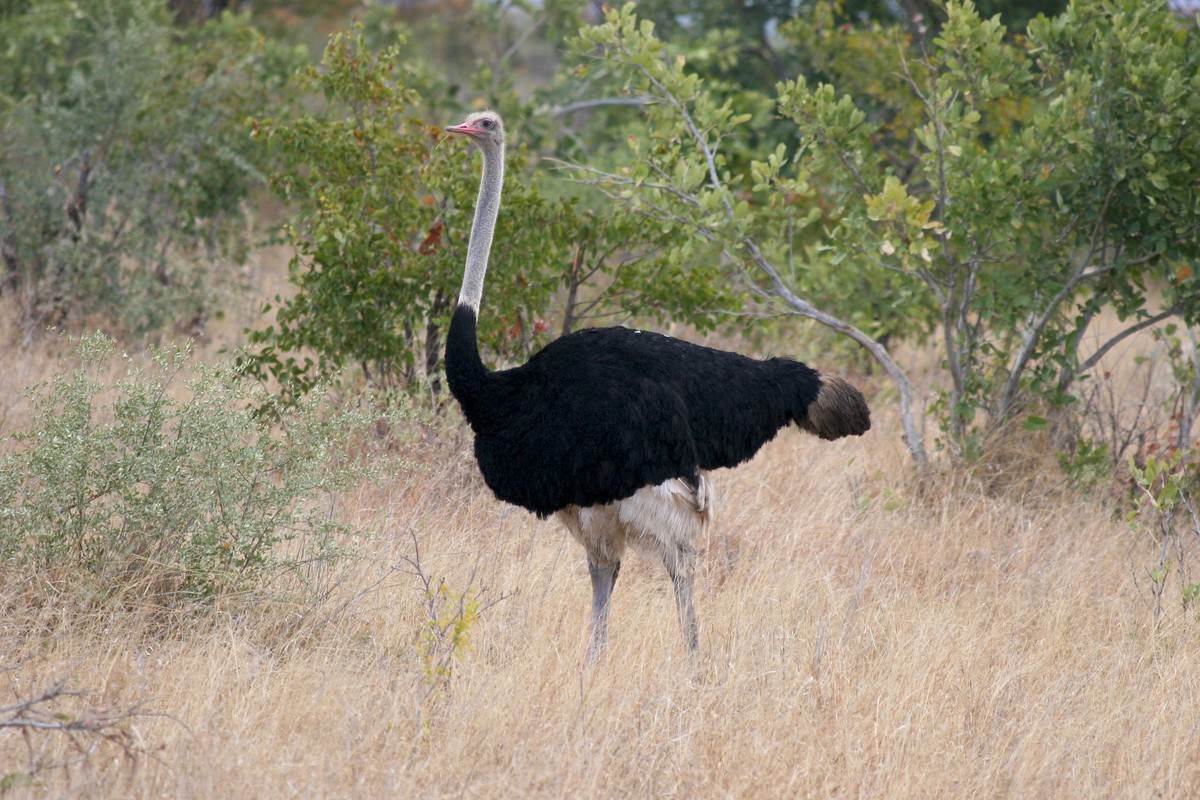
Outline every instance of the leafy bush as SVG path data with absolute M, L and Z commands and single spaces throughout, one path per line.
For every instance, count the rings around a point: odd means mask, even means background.
M 327 413 L 315 395 L 292 409 L 279 411 L 282 424 L 274 427 L 247 409 L 267 400 L 234 370 L 193 364 L 186 349 L 172 348 L 154 354 L 148 365 L 129 364 L 129 373 L 110 387 L 94 376 L 115 350 L 111 340 L 97 335 L 83 339 L 77 348 L 84 365 L 60 374 L 37 395 L 32 429 L 16 435 L 0 461 L 0 575 L 29 571 L 86 575 L 102 594 L 132 595 L 164 601 L 173 596 L 200 598 L 256 588 L 307 563 L 328 561 L 336 556 L 335 539 L 346 530 L 330 517 L 325 497 L 360 480 L 365 468 L 344 454 L 349 436 L 367 421 L 361 413 Z
M 283 228 L 284 238 L 297 249 L 288 271 L 297 293 L 265 306 L 274 323 L 248 334 L 257 349 L 246 358 L 246 370 L 260 378 L 276 378 L 287 396 L 299 396 L 324 377 L 352 364 L 360 368 L 368 384 L 384 392 L 423 384 L 439 390 L 443 338 L 460 284 L 478 184 L 478 161 L 462 150 L 467 144 L 442 132 L 458 115 L 426 120 L 429 79 L 407 61 L 406 43 L 374 50 L 360 26 L 331 38 L 319 68 L 306 68 L 297 75 L 296 91 L 320 95 L 326 104 L 319 112 L 254 121 L 253 136 L 274 146 L 282 164 L 271 185 L 295 211 Z M 498 220 L 479 335 L 484 348 L 497 362 L 522 360 L 561 329 L 614 316 L 672 317 L 711 327 L 711 309 L 724 294 L 715 270 L 683 269 L 681 258 L 663 254 L 691 248 L 689 240 L 619 209 L 587 209 L 570 197 L 546 198 L 529 172 L 521 122 L 529 118 L 514 101 L 503 210 Z M 556 292 L 564 296 L 560 325 L 548 321 Z
M 1196 546 L 1200 536 L 1200 504 L 1197 497 L 1197 488 L 1200 484 L 1200 463 L 1195 450 L 1174 450 L 1161 457 L 1149 456 L 1141 468 L 1130 458 L 1129 469 L 1135 488 L 1133 507 L 1128 516 L 1129 521 L 1141 520 L 1143 529 L 1149 534 L 1156 546 L 1156 557 L 1152 566 L 1146 570 L 1153 610 L 1156 620 L 1162 611 L 1162 603 L 1168 575 L 1173 570 L 1177 573 L 1180 587 L 1180 598 L 1184 606 L 1195 608 L 1200 600 L 1200 580 L 1196 580 L 1194 564 Z
M 0 19 L 0 188 L 0 290 L 18 293 L 29 329 L 68 324 L 95 313 L 116 321 L 121 329 L 135 334 L 155 331 L 173 323 L 182 328 L 212 312 L 212 265 L 222 253 L 235 253 L 244 240 L 243 199 L 262 181 L 263 153 L 246 139 L 243 120 L 266 104 L 298 64 L 299 52 L 269 44 L 243 17 L 228 15 L 204 25 L 175 28 L 165 0 L 47 0 Z
M 986 437 L 1039 405 L 1064 405 L 1075 381 L 1127 336 L 1170 317 L 1200 322 L 1200 281 L 1191 266 L 1200 255 L 1200 127 L 1200 57 L 1194 34 L 1154 0 L 1080 0 L 1055 19 L 1037 18 L 1017 41 L 1009 41 L 999 19 L 982 20 L 970 2 L 949 3 L 941 33 L 929 43 L 913 41 L 898 29 L 837 25 L 829 4 L 819 3 L 785 27 L 782 33 L 810 51 L 832 82 L 816 83 L 801 77 L 778 85 L 778 112 L 794 124 L 795 136 L 741 170 L 726 155 L 754 115 L 731 96 L 716 95 L 629 5 L 581 33 L 573 46 L 584 67 L 590 62 L 643 102 L 646 125 L 628 140 L 627 167 L 603 175 L 581 168 L 615 200 L 674 228 L 686 229 L 717 246 L 761 297 L 785 312 L 818 321 L 866 347 L 897 386 L 908 447 L 918 465 L 926 458 L 910 380 L 886 349 L 892 334 L 921 338 L 937 330 L 946 385 L 936 409 L 952 453 L 975 456 Z M 1115 313 L 1122 326 L 1093 348 L 1093 324 L 1105 310 Z
M 935 308 L 949 383 L 940 411 L 953 448 L 970 454 L 978 431 L 996 430 L 1024 412 L 1028 403 L 1061 404 L 1076 378 L 1089 372 L 1106 351 L 1132 333 L 1175 315 L 1194 322 L 1200 316 L 1199 285 L 1187 263 L 1197 258 L 1197 216 L 1200 138 L 1190 122 L 1200 110 L 1197 52 L 1192 38 L 1160 4 L 1138 0 L 1092 0 L 1072 4 L 1061 16 L 1031 21 L 1026 38 L 1009 45 L 999 18 L 981 19 L 970 2 L 949 4 L 945 24 L 928 52 L 896 47 L 890 91 L 877 92 L 874 102 L 796 80 L 781 87 L 780 107 L 806 138 L 804 165 L 829 184 L 842 210 L 836 236 L 847 265 L 874 263 L 904 277 Z M 1123 326 L 1089 351 L 1092 324 L 1104 309 L 1114 312 Z M 828 31 L 807 37 L 830 46 L 859 34 Z M 1145 289 L 1150 282 L 1163 287 L 1161 302 Z
M 251 343 L 262 346 L 247 360 L 247 368 L 257 376 L 278 378 L 287 394 L 297 396 L 345 365 L 359 365 L 369 383 L 385 391 L 405 386 L 418 377 L 436 383 L 441 356 L 441 340 L 460 281 L 475 190 L 471 160 L 455 149 L 459 143 L 434 147 L 445 134 L 420 117 L 416 103 L 421 78 L 405 66 L 398 46 L 372 52 L 359 29 L 331 38 L 320 67 L 300 71 L 296 90 L 320 94 L 329 106 L 320 113 L 254 121 L 253 136 L 276 146 L 283 166 L 270 182 L 296 211 L 282 231 L 297 252 L 290 265 L 290 279 L 299 292 L 263 309 L 275 313 L 275 324 L 250 334 Z M 547 277 L 546 266 L 565 260 L 561 244 L 553 235 L 553 209 L 536 192 L 508 182 L 487 298 L 500 325 L 485 324 L 480 333 L 495 345 L 519 349 L 540 331 L 535 318 L 553 284 Z M 450 231 L 449 219 L 468 221 Z M 518 170 L 522 154 L 513 153 Z

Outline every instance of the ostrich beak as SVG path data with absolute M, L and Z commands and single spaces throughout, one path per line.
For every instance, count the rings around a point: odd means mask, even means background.
M 449 126 L 444 129 L 448 132 L 469 135 L 482 135 L 486 133 L 483 130 L 465 123 L 461 123 L 461 124 Z

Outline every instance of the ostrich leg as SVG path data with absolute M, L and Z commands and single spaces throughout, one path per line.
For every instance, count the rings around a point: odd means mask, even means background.
M 664 564 L 673 584 L 677 607 L 679 621 L 685 647 L 690 657 L 695 658 L 699 648 L 699 625 L 693 599 L 695 553 L 690 546 L 681 547 L 673 557 L 664 558 Z
M 605 648 L 611 596 L 620 567 L 620 561 L 596 560 L 589 553 L 588 566 L 592 584 L 593 595 L 592 616 L 588 654 L 589 663 L 594 661 Z

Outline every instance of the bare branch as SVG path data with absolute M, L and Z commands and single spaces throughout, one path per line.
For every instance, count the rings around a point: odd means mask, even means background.
M 65 713 L 61 706 L 62 701 L 72 698 L 83 698 L 101 694 L 94 691 L 68 690 L 65 677 L 54 682 L 37 694 L 0 708 L 0 730 L 18 730 L 25 739 L 29 752 L 28 775 L 33 776 L 44 769 L 69 765 L 47 763 L 35 754 L 32 736 L 39 733 L 51 732 L 64 735 L 78 755 L 77 762 L 88 763 L 101 742 L 116 746 L 135 767 L 142 755 L 153 755 L 135 734 L 131 733 L 127 723 L 136 717 L 162 716 L 179 721 L 169 714 L 145 712 L 142 701 L 117 710 L 87 706 L 77 713 Z
M 653 98 L 645 96 L 638 96 L 629 98 L 612 97 L 578 101 L 559 107 L 546 110 L 544 113 L 556 117 L 566 116 L 578 112 L 605 107 L 635 107 L 640 108 L 656 103 Z
M 1046 326 L 1057 312 L 1060 305 L 1068 298 L 1072 296 L 1084 282 L 1117 269 L 1117 261 L 1088 271 L 1088 267 L 1100 242 L 1100 235 L 1108 205 L 1115 191 L 1115 184 L 1107 193 L 1090 237 L 1089 248 L 1085 256 L 1076 263 L 1068 279 L 1061 288 L 1043 307 L 1042 312 L 1026 330 L 1022 336 L 1022 344 L 1010 370 L 996 410 L 996 416 L 1001 419 L 1006 415 L 1016 396 L 1021 377 L 1041 338 Z
M 1071 373 L 1069 379 L 1064 381 L 1061 385 L 1064 390 L 1068 388 L 1078 376 L 1087 372 L 1094 368 L 1109 351 L 1123 340 L 1138 332 L 1179 314 L 1183 311 L 1183 306 L 1176 304 L 1156 314 L 1141 320 L 1123 329 L 1113 336 L 1093 353 L 1090 357 Z
M 785 302 L 797 315 L 813 320 L 856 341 L 866 349 L 884 369 L 897 387 L 900 403 L 901 419 L 906 446 L 918 469 L 926 467 L 926 456 L 922 432 L 916 423 L 913 390 L 905 372 L 892 358 L 884 345 L 856 327 L 832 315 L 822 311 L 792 292 L 752 238 L 747 237 L 740 242 L 755 264 L 772 283 L 775 295 Z
M 565 168 L 596 176 L 592 179 L 573 179 L 573 181 L 582 185 L 598 186 L 602 187 L 607 184 L 660 191 L 670 194 L 682 201 L 694 207 L 700 207 L 700 201 L 693 195 L 681 191 L 672 185 L 659 183 L 636 180 L 579 164 L 549 158 L 545 160 Z

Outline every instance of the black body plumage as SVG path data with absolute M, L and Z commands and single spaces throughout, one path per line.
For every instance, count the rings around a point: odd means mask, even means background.
M 803 423 L 822 386 L 821 375 L 803 363 L 783 358 L 759 360 L 678 340 L 664 335 L 618 327 L 586 329 L 555 340 L 520 367 L 490 373 L 481 362 L 477 349 L 475 312 L 462 305 L 454 313 L 447 340 L 446 365 L 448 383 L 475 433 L 475 453 L 486 483 L 499 498 L 545 517 L 569 505 L 586 506 L 628 498 L 640 488 L 680 477 L 695 485 L 700 471 L 734 466 L 748 460 L 789 422 Z

